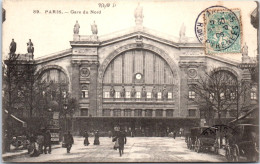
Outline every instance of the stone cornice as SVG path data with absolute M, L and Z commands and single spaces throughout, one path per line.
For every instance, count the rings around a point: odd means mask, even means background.
M 90 66 L 93 65 L 99 66 L 99 61 L 95 61 L 83 60 L 71 60 L 72 65 L 77 66 L 79 66 L 83 64 L 86 65 Z
M 71 56 L 72 54 L 72 49 L 68 49 L 58 52 L 45 56 L 39 57 L 41 58 L 36 58 L 35 61 L 36 64 L 40 64 L 46 62 L 53 61 L 51 60 L 59 59 L 64 57 Z

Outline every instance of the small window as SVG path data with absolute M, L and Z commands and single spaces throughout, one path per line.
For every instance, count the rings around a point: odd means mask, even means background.
M 168 99 L 172 99 L 172 93 L 170 92 L 168 92 Z
M 196 95 L 194 91 L 189 91 L 189 99 L 195 99 Z
M 151 92 L 147 92 L 147 98 L 150 99 L 151 97 Z
M 82 98 L 88 98 L 88 90 L 82 90 Z
M 156 112 L 156 116 L 158 117 L 162 117 L 163 115 L 163 110 L 161 109 L 157 109 Z
M 169 117 L 173 117 L 173 110 L 171 109 L 167 109 L 166 112 L 166 116 Z
M 131 109 L 125 109 L 124 112 L 124 116 L 131 116 Z
M 251 100 L 256 100 L 257 98 L 256 92 L 251 92 Z
M 114 111 L 113 116 L 121 116 L 121 110 L 119 109 L 114 109 L 113 111 L 113 113 Z
M 115 92 L 115 98 L 120 98 L 120 92 Z
M 134 114 L 134 116 L 142 116 L 142 110 L 140 109 L 135 109 Z
M 147 109 L 146 111 L 145 109 L 145 116 L 148 117 L 152 117 L 152 110 L 151 109 Z
M 110 109 L 104 109 L 103 112 L 103 116 L 110 116 Z
M 141 98 L 141 92 L 136 92 L 136 98 Z
M 131 93 L 130 92 L 126 92 L 126 98 L 131 98 Z
M 110 92 L 105 92 L 104 94 L 104 98 L 110 98 Z
M 158 92 L 157 97 L 159 99 L 163 98 L 162 97 L 162 93 L 160 92 Z
M 84 108 L 82 108 L 81 111 L 81 116 L 88 116 L 88 109 Z
M 189 117 L 195 117 L 196 115 L 196 109 L 189 109 Z

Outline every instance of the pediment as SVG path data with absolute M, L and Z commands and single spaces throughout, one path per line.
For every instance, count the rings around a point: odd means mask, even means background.
M 144 38 L 152 40 L 162 44 L 166 44 L 177 48 L 192 47 L 202 48 L 204 46 L 196 39 L 198 38 L 185 37 L 185 38 L 181 40 L 177 37 L 154 30 L 144 27 L 136 27 L 136 26 L 131 28 L 119 31 L 113 32 L 109 34 L 100 36 L 92 35 L 75 35 L 73 41 L 70 42 L 72 47 L 77 46 L 105 46 L 111 44 L 129 39 L 136 38 Z

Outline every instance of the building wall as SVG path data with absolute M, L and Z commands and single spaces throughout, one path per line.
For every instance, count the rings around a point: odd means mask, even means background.
M 43 62 L 38 63 L 38 70 L 42 71 L 46 68 L 54 66 L 60 67 L 68 76 L 70 84 L 70 91 L 72 96 L 78 99 L 79 105 L 79 110 L 75 112 L 74 118 L 103 117 L 110 118 L 114 116 L 114 109 L 122 109 L 119 118 L 124 116 L 124 109 L 130 109 L 129 117 L 136 118 L 135 109 L 141 109 L 141 113 L 140 117 L 146 117 L 146 109 L 151 109 L 152 113 L 151 118 L 157 118 L 156 113 L 156 109 L 162 109 L 162 116 L 158 118 L 170 118 L 166 115 L 167 109 L 174 109 L 172 119 L 180 118 L 189 119 L 199 118 L 200 114 L 197 106 L 188 99 L 189 84 L 193 84 L 205 71 L 208 72 L 215 68 L 232 72 L 240 79 L 246 78 L 250 80 L 248 73 L 238 68 L 238 65 L 234 62 L 217 57 L 211 56 L 207 57 L 204 53 L 203 48 L 196 45 L 187 45 L 177 46 L 173 43 L 165 43 L 159 40 L 143 37 L 141 43 L 137 44 L 136 37 L 130 37 L 118 41 L 97 43 L 99 42 L 71 42 L 72 50 L 62 57 L 49 60 L 47 59 Z M 127 83 L 131 83 L 131 77 L 135 72 L 131 75 L 128 71 L 134 68 L 143 73 L 148 74 L 148 72 L 142 72 L 150 63 L 144 62 L 142 56 L 137 59 L 132 59 L 125 55 L 123 60 L 122 55 L 136 50 L 155 54 L 162 59 L 172 72 L 173 81 L 172 81 L 174 88 L 173 92 L 174 101 L 164 102 L 154 102 L 150 103 L 146 101 L 133 102 L 123 99 L 119 100 L 104 100 L 104 92 L 109 91 L 110 87 L 116 83 L 120 86 L 115 86 L 115 90 L 120 90 L 122 84 Z M 89 96 L 82 99 L 82 90 L 87 90 Z M 195 116 L 189 117 L 189 109 L 195 109 Z M 110 113 L 104 116 L 104 109 L 110 109 Z M 127 60 L 133 60 L 134 66 L 130 66 Z M 146 85 L 151 79 L 151 77 L 145 77 Z M 129 74 L 129 76 L 122 79 L 123 75 Z M 126 90 L 130 90 L 130 86 L 126 86 Z M 160 83 L 160 79 L 154 79 Z M 116 74 L 119 77 L 112 77 Z M 138 64 L 140 67 L 135 66 Z M 156 74 L 157 72 L 152 72 Z

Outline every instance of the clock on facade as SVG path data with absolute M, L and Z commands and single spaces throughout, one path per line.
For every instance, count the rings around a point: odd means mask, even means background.
M 142 74 L 141 73 L 137 73 L 135 76 L 136 79 L 138 80 L 142 79 Z
M 89 69 L 87 68 L 82 68 L 80 72 L 81 72 L 81 76 L 84 77 L 88 77 L 90 73 Z

